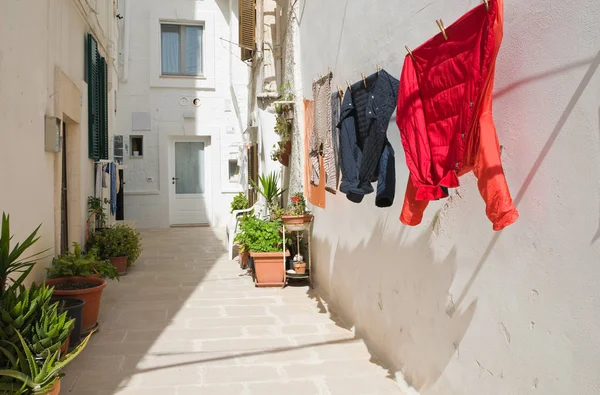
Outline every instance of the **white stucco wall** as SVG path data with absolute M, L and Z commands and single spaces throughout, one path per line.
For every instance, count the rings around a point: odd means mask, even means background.
M 139 228 L 166 227 L 171 226 L 170 209 L 171 178 L 174 172 L 170 169 L 169 150 L 173 138 L 187 136 L 210 136 L 210 197 L 211 225 L 224 226 L 228 218 L 230 201 L 241 187 L 228 182 L 226 168 L 228 160 L 235 144 L 241 142 L 241 133 L 246 124 L 248 68 L 239 57 L 240 48 L 226 40 L 238 42 L 237 0 L 212 0 L 200 1 L 124 0 L 120 6 L 124 15 L 121 60 L 123 69 L 119 95 L 118 130 L 128 145 L 130 135 L 141 135 L 145 138 L 143 158 L 134 158 L 125 153 L 125 220 L 135 220 Z M 160 77 L 160 20 L 200 22 L 204 23 L 204 79 Z M 151 130 L 132 131 L 132 113 L 149 113 L 151 118 Z M 200 98 L 200 107 L 193 106 L 194 98 Z
M 409 228 L 398 221 L 408 174 L 394 115 L 387 134 L 396 151 L 397 191 L 393 208 L 377 209 L 370 195 L 359 205 L 349 202 L 343 194 L 327 195 L 327 210 L 315 209 L 314 254 L 318 287 L 344 316 L 367 340 L 375 354 L 405 375 L 423 395 L 592 394 L 600 393 L 600 278 L 599 253 L 600 150 L 599 121 L 600 95 L 600 8 L 597 0 L 553 0 L 543 3 L 505 0 L 505 35 L 497 65 L 494 112 L 507 180 L 520 212 L 520 220 L 500 233 L 493 232 L 472 174 L 461 178 L 461 187 L 448 199 L 430 205 L 421 226 Z M 360 79 L 360 73 L 374 73 L 377 63 L 399 79 L 407 43 L 412 49 L 439 32 L 434 21 L 441 17 L 447 26 L 480 2 L 476 0 L 386 2 L 385 8 L 367 0 L 300 1 L 301 62 L 305 95 L 310 95 L 311 80 L 331 67 L 335 86 Z
M 84 2 L 77 0 L 48 0 L 42 4 L 35 0 L 1 2 L 0 7 L 0 130 L 0 201 L 0 210 L 11 214 L 11 233 L 16 234 L 12 244 L 22 240 L 41 224 L 40 239 L 31 252 L 50 249 L 46 256 L 54 256 L 60 241 L 60 186 L 61 154 L 44 152 L 44 115 L 56 116 L 70 123 L 67 127 L 68 133 L 70 177 L 77 177 L 79 182 L 69 187 L 69 212 L 75 211 L 83 222 L 70 229 L 69 240 L 82 243 L 84 239 L 87 197 L 93 193 L 93 161 L 88 159 L 87 85 L 84 81 L 84 41 L 87 33 L 92 32 L 99 43 L 99 50 L 111 66 L 110 57 L 115 57 L 111 43 L 117 40 L 111 0 L 98 5 L 96 1 Z M 49 258 L 40 261 L 30 279 L 39 280 L 45 273 L 43 268 L 50 262 Z M 114 96 L 116 85 L 115 72 L 112 68 L 109 73 L 109 98 Z M 112 126 L 114 120 L 113 101 L 110 99 L 109 118 Z M 66 120 L 65 112 L 73 119 Z M 95 14 L 90 7 L 95 7 Z

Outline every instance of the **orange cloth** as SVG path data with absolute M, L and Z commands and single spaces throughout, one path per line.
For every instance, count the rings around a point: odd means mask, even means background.
M 496 0 L 496 4 L 490 3 L 497 8 L 496 18 L 493 24 L 494 42 L 495 47 L 491 60 L 490 69 L 484 83 L 479 100 L 476 104 L 474 120 L 470 126 L 467 143 L 463 158 L 462 167 L 457 175 L 460 176 L 472 170 L 478 180 L 478 188 L 482 197 L 486 204 L 486 215 L 493 224 L 493 230 L 498 231 L 515 222 L 519 215 L 511 196 L 502 167 L 500 155 L 500 149 L 492 114 L 492 100 L 496 59 L 501 43 L 503 35 L 503 0 Z M 428 200 L 417 200 L 417 189 L 414 185 L 411 177 L 409 177 L 402 213 L 400 219 L 405 224 L 414 226 L 421 222 L 423 213 L 429 202 Z M 483 3 L 480 7 L 484 7 Z
M 310 176 L 312 171 L 312 167 L 309 155 L 309 147 L 310 137 L 312 134 L 314 126 L 314 100 L 304 99 L 305 118 L 304 139 L 304 195 L 308 202 L 317 207 L 325 208 L 326 204 L 326 195 L 325 182 L 320 182 L 318 186 L 313 185 L 310 181 Z M 323 156 L 319 156 L 319 167 L 320 177 L 324 177 L 324 169 Z

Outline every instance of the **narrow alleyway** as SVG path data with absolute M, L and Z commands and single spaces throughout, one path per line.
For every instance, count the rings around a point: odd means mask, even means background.
M 62 394 L 194 395 L 198 394 L 225 395 L 283 394 L 322 395 L 402 394 L 387 370 L 370 361 L 372 357 L 361 340 L 355 339 L 353 333 L 334 321 L 318 297 L 305 286 L 282 289 L 255 289 L 249 277 L 240 277 L 240 268 L 226 257 L 224 230 L 208 228 L 177 228 L 173 229 L 143 231 L 144 253 L 130 273 L 106 288 L 101 309 L 100 329 L 86 349 L 67 370 L 62 382 Z

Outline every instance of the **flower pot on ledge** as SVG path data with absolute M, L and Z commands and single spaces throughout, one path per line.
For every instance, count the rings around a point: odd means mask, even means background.
M 251 252 L 250 255 L 253 259 L 254 264 L 255 284 L 258 287 L 282 287 L 285 282 L 285 272 L 283 252 L 269 252 L 265 253 L 259 252 Z M 286 257 L 290 256 L 289 251 L 286 251 Z

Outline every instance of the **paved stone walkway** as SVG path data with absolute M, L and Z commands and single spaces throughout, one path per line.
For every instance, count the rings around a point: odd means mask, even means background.
M 240 277 L 239 265 L 227 259 L 224 230 L 208 228 L 175 228 L 171 229 L 143 231 L 144 251 L 134 268 L 118 282 L 111 283 L 104 291 L 100 320 L 100 331 L 94 335 L 89 345 L 67 370 L 62 382 L 61 394 L 186 395 L 273 395 L 278 394 L 325 395 L 402 394 L 385 369 L 371 362 L 372 357 L 361 340 L 355 339 L 352 332 L 336 324 L 318 297 L 306 286 L 296 286 L 283 289 L 259 289 L 254 287 L 250 277 Z

